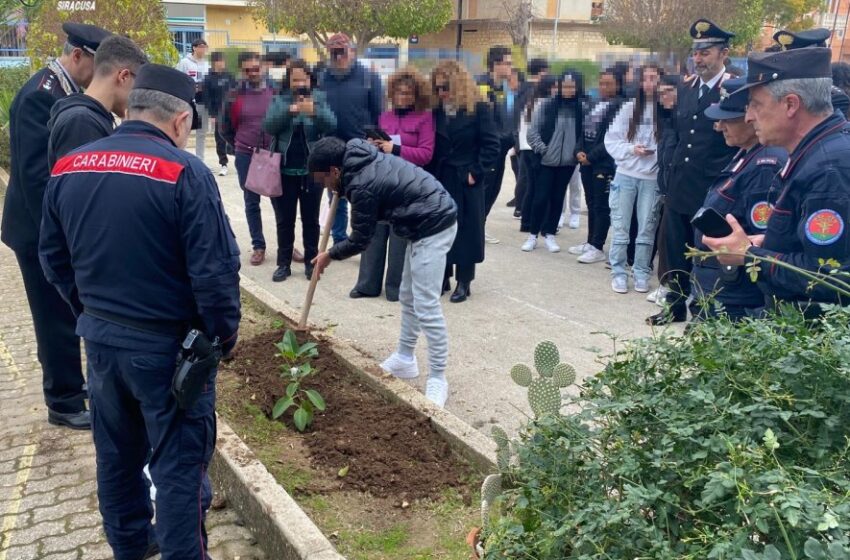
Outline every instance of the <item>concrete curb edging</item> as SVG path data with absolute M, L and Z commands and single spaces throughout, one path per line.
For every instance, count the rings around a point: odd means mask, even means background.
M 483 473 L 495 472 L 496 464 L 496 443 L 472 427 L 447 410 L 436 407 L 415 388 L 408 384 L 387 374 L 373 375 L 368 370 L 380 371 L 376 362 L 349 344 L 331 335 L 321 334 L 321 338 L 329 345 L 337 356 L 345 362 L 359 379 L 391 402 L 413 408 L 418 414 L 429 419 L 432 425 L 449 444 L 454 451 L 466 459 L 478 470 Z M 240 281 L 243 293 L 250 300 L 273 313 L 280 313 L 288 319 L 300 316 L 300 312 L 289 306 L 264 288 L 245 275 L 241 275 Z
M 235 510 L 257 539 L 269 558 L 277 560 L 345 560 L 289 494 L 279 484 L 236 433 L 219 417 L 218 421 L 216 450 L 210 466 L 210 477 L 215 487 L 226 496 L 228 505 Z

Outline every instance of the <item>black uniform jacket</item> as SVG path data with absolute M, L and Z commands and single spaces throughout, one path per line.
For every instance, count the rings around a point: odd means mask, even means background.
M 9 111 L 10 150 L 11 160 L 10 179 L 3 210 L 0 240 L 15 251 L 29 254 L 32 258 L 37 254 L 38 240 L 44 190 L 50 175 L 47 152 L 49 136 L 48 123 L 52 106 L 59 100 L 74 92 L 65 90 L 59 76 L 49 68 L 44 68 L 32 76 L 15 96 Z

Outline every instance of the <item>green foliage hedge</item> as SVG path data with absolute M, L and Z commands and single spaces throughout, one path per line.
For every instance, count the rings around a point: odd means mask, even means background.
M 8 128 L 9 116 L 9 110 L 12 102 L 15 95 L 28 79 L 30 75 L 29 67 L 23 66 L 18 67 L 0 69 L 0 166 L 8 171 L 10 166 L 9 151 L 9 133 Z
M 603 372 L 585 382 L 574 404 L 582 411 L 570 416 L 544 416 L 529 425 L 514 446 L 519 463 L 506 474 L 514 489 L 503 495 L 504 514 L 494 522 L 486 540 L 487 559 L 661 559 L 723 560 L 850 559 L 850 310 L 835 308 L 813 322 L 807 322 L 799 312 L 786 309 L 767 320 L 734 325 L 723 319 L 705 323 L 683 338 L 663 335 L 631 343 L 614 356 Z

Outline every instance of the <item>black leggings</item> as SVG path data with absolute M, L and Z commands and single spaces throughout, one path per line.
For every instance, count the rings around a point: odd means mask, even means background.
M 297 207 L 300 203 L 305 263 L 309 263 L 318 254 L 319 232 L 319 217 L 321 200 L 323 189 L 312 181 L 308 175 L 299 176 L 283 174 L 282 179 L 283 192 L 282 196 L 270 199 L 275 213 L 278 245 L 277 266 L 291 266 L 295 237 L 295 224 Z
M 558 167 L 551 167 L 540 164 L 535 174 L 535 180 L 529 186 L 529 192 L 526 197 L 531 199 L 530 234 L 552 235 L 556 233 L 560 216 L 562 212 L 567 189 L 570 180 L 575 169 L 574 165 Z

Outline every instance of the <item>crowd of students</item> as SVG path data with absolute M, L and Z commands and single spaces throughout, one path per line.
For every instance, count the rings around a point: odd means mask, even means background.
M 258 195 L 244 187 L 252 152 L 267 147 L 282 155 L 283 196 L 272 199 L 277 229 L 277 267 L 272 280 L 285 281 L 292 273 L 292 261 L 304 262 L 308 278 L 318 249 L 321 190 L 310 179 L 305 165 L 312 143 L 326 135 L 344 139 L 367 138 L 380 150 L 425 168 L 448 190 L 459 209 L 458 233 L 447 260 L 443 290 L 454 304 L 467 300 L 487 243 L 500 243 L 486 231 L 486 221 L 499 195 L 508 161 L 517 183 L 509 205 L 527 237 L 519 245 L 527 253 L 542 245 L 553 254 L 562 251 L 556 237 L 563 226 L 579 229 L 582 191 L 587 209 L 587 241 L 567 248 L 580 264 L 604 263 L 611 271 L 611 290 L 622 295 L 632 289 L 661 304 L 669 301 L 670 285 L 681 294 L 688 291 L 682 273 L 681 244 L 693 245 L 691 225 L 672 222 L 681 214 L 689 220 L 692 212 L 679 212 L 677 200 L 667 201 L 673 210 L 666 229 L 662 227 L 665 182 L 676 167 L 673 160 L 694 148 L 680 140 L 689 133 L 698 147 L 701 136 L 710 135 L 724 161 L 731 152 L 709 120 L 699 115 L 699 131 L 676 130 L 677 90 L 699 82 L 698 100 L 704 91 L 715 96 L 722 81 L 737 73 L 726 58 L 708 49 L 694 49 L 694 75 L 686 76 L 652 63 L 619 62 L 600 72 L 593 96 L 586 89 L 582 72 L 569 68 L 552 74 L 546 59 L 531 58 L 524 72 L 513 66 L 511 49 L 499 45 L 487 51 L 487 73 L 475 79 L 460 62 L 443 60 L 427 76 L 412 68 L 400 69 L 388 78 L 385 97 L 380 77 L 356 60 L 356 50 L 347 36 L 338 33 L 327 41 L 328 61 L 319 68 L 279 54 L 240 53 L 241 82 L 226 73 L 221 53 L 212 53 L 212 72 L 196 74 L 206 112 L 213 120 L 221 175 L 227 174 L 227 146 L 232 146 L 252 241 L 251 265 L 263 264 L 266 250 Z M 389 301 L 397 301 L 405 246 L 387 224 L 379 224 L 369 247 L 361 259 L 358 280 L 349 295 L 354 298 L 386 296 Z M 343 199 L 333 227 L 334 244 L 348 238 L 347 210 Z M 206 45 L 200 40 L 183 66 L 191 70 L 203 59 Z M 304 252 L 295 249 L 295 219 L 300 206 Z M 670 237 L 676 247 L 672 265 L 665 256 Z M 672 319 L 679 321 L 683 303 L 678 298 Z M 836 81 L 846 73 L 841 65 L 835 67 Z M 684 206 L 700 205 L 701 194 Z M 675 200 L 684 189 L 673 189 Z

